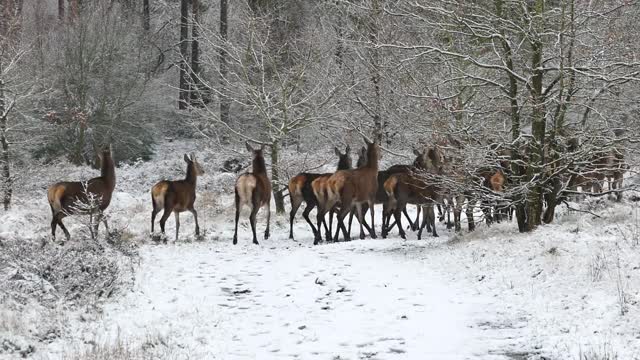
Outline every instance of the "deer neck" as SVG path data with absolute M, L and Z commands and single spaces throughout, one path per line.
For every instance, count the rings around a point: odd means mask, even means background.
M 352 168 L 351 162 L 350 161 L 341 159 L 338 163 L 337 168 L 337 170 L 347 170 Z
M 185 182 L 196 185 L 197 180 L 197 176 L 195 168 L 195 165 L 192 163 L 190 163 L 187 168 L 186 176 L 185 178 Z
M 110 157 L 106 157 L 103 161 L 101 168 L 101 176 L 109 186 L 112 191 L 115 187 L 116 178 L 115 175 L 115 165 L 113 159 Z
M 260 174 L 265 174 L 267 173 L 265 161 L 263 157 L 255 157 L 253 160 L 252 165 L 252 169 L 253 173 L 257 175 Z

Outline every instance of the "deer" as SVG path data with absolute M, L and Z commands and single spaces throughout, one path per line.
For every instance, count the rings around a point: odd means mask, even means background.
M 263 152 L 265 147 L 263 144 L 257 151 L 246 141 L 246 149 L 253 155 L 252 166 L 252 172 L 248 172 L 240 175 L 236 181 L 235 188 L 235 228 L 233 240 L 233 245 L 237 244 L 238 225 L 240 212 L 245 205 L 249 206 L 251 210 L 250 217 L 249 217 L 252 230 L 254 244 L 259 245 L 256 234 L 256 217 L 258 212 L 261 208 L 266 207 L 267 217 L 267 225 L 264 234 L 264 240 L 268 239 L 270 234 L 270 218 L 271 184 L 268 176 Z
M 407 173 L 398 173 L 390 176 L 383 185 L 388 198 L 386 209 L 388 217 L 392 213 L 398 226 L 399 233 L 401 238 L 406 239 L 406 235 L 401 222 L 401 212 L 409 203 L 421 206 L 423 211 L 423 221 L 419 228 L 417 238 L 421 239 L 422 232 L 425 226 L 432 231 L 433 237 L 438 237 L 435 225 L 434 203 L 442 202 L 441 189 L 430 181 L 419 175 Z
M 310 186 L 319 212 L 322 206 L 327 206 L 328 180 L 332 173 L 328 173 L 318 177 L 311 182 Z M 338 204 L 334 204 L 328 211 L 329 215 L 329 225 L 327 226 L 324 216 L 322 221 L 325 228 L 326 241 L 332 241 L 332 221 L 334 214 L 339 211 L 340 205 Z M 360 151 L 357 163 L 357 168 L 360 168 L 366 165 L 366 147 L 364 151 Z M 318 227 L 314 237 L 314 245 L 317 245 L 322 238 L 321 233 L 321 228 Z M 351 230 L 352 222 L 354 214 L 352 210 L 349 215 L 349 233 Z M 369 229 L 368 225 L 363 219 L 365 228 Z M 349 170 L 352 168 L 344 169 L 337 168 L 340 170 Z M 337 230 L 338 233 L 339 228 Z
M 54 243 L 56 239 L 56 229 L 58 224 L 63 231 L 68 242 L 70 239 L 70 234 L 61 220 L 68 215 L 80 215 L 97 213 L 97 218 L 94 227 L 94 234 L 98 235 L 98 231 L 100 222 L 104 222 L 107 233 L 109 232 L 108 225 L 103 213 L 110 204 L 116 183 L 115 168 L 111 146 L 110 144 L 101 151 L 97 151 L 101 166 L 101 175 L 84 182 L 59 182 L 50 186 L 47 192 L 47 197 L 52 213 L 51 230 Z M 82 209 L 80 205 L 91 206 L 96 205 L 97 208 L 89 209 Z M 90 203 L 93 198 L 98 204 Z
M 189 154 L 184 154 L 184 160 L 187 164 L 186 175 L 184 180 L 173 181 L 163 180 L 155 184 L 151 190 L 151 197 L 153 209 L 151 216 L 151 232 L 153 235 L 155 219 L 158 213 L 162 210 L 164 211 L 160 220 L 160 226 L 162 234 L 164 235 L 166 222 L 171 213 L 174 213 L 176 225 L 175 234 L 175 240 L 178 241 L 180 224 L 179 215 L 181 212 L 188 211 L 193 215 L 195 222 L 195 232 L 196 236 L 200 236 L 197 212 L 194 207 L 194 203 L 196 199 L 196 193 L 197 177 L 205 173 L 201 165 L 197 160 L 194 153 Z
M 316 229 L 309 217 L 310 212 L 318 205 L 318 200 L 314 194 L 311 184 L 316 179 L 322 177 L 329 177 L 332 173 L 305 173 L 303 172 L 290 179 L 288 186 L 291 204 L 290 221 L 290 229 L 289 238 L 294 240 L 293 229 L 293 225 L 296 213 L 303 202 L 306 204 L 305 210 L 303 212 L 303 217 L 312 229 L 314 236 L 318 236 L 319 229 Z M 339 160 L 337 166 L 337 170 L 346 170 L 352 168 L 352 162 L 350 154 L 351 150 L 347 145 L 344 155 L 336 146 L 334 149 L 335 153 Z M 327 226 L 326 221 L 323 221 L 327 233 L 330 234 L 331 230 Z M 332 217 L 329 218 L 331 223 Z
M 345 227 L 344 219 L 348 213 L 352 211 L 352 207 L 355 207 L 357 217 L 360 224 L 360 239 L 364 238 L 363 225 L 368 228 L 371 238 L 376 238 L 375 230 L 374 209 L 375 199 L 378 186 L 377 182 L 379 155 L 380 157 L 378 145 L 363 137 L 367 147 L 367 162 L 363 167 L 353 170 L 341 170 L 336 172 L 326 180 L 326 185 L 320 188 L 326 190 L 325 192 L 318 192 L 314 186 L 314 191 L 319 199 L 324 198 L 320 207 L 317 216 L 317 222 L 319 226 L 327 210 L 331 209 L 334 205 L 339 204 L 340 208 L 337 217 L 339 229 L 342 231 L 345 242 L 350 240 L 350 234 Z M 364 221 L 362 207 L 366 203 L 371 211 L 371 228 Z M 334 241 L 338 241 L 338 236 L 335 236 Z
M 411 165 L 401 164 L 393 165 L 387 169 L 378 173 L 378 188 L 376 194 L 376 203 L 383 204 L 383 214 L 389 214 L 389 212 L 385 210 L 388 203 L 388 196 L 384 188 L 384 184 L 389 177 L 395 174 L 404 173 L 415 174 L 426 170 L 429 168 L 431 172 L 435 160 L 428 157 L 431 153 L 427 150 L 420 151 L 414 148 L 413 153 L 416 157 Z M 418 205 L 417 208 L 417 213 L 415 222 L 412 221 L 404 206 L 401 210 L 410 224 L 411 230 L 418 230 L 420 213 L 422 207 Z M 383 239 L 390 230 L 396 223 L 389 225 L 390 216 L 384 217 L 383 215 L 382 234 Z

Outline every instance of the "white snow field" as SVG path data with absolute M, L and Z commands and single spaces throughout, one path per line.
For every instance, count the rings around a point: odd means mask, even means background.
M 527 234 L 519 234 L 515 223 L 506 222 L 488 227 L 481 223 L 475 232 L 456 235 L 437 224 L 441 237 L 415 240 L 415 233 L 408 232 L 409 241 L 398 239 L 394 230 L 390 239 L 370 239 L 312 246 L 312 236 L 299 212 L 295 228 L 296 241 L 288 239 L 288 215 L 272 217 L 272 239 L 262 240 L 264 216 L 258 216 L 259 246 L 253 245 L 247 218 L 243 215 L 237 247 L 232 245 L 233 207 L 230 191 L 235 175 L 210 171 L 200 180 L 197 207 L 204 237 L 196 241 L 191 214 L 182 215 L 180 241 L 174 242 L 173 216 L 167 223 L 168 244 L 155 244 L 149 240 L 150 203 L 148 190 L 158 178 L 157 168 L 171 169 L 170 178 L 182 177 L 181 157 L 119 168 L 118 184 L 110 212 L 112 227 L 122 229 L 130 240 L 140 244 L 134 282 L 93 307 L 72 308 L 59 304 L 60 317 L 52 320 L 31 315 L 0 319 L 0 358 L 15 358 L 17 354 L 2 350 L 3 338 L 20 337 L 32 343 L 36 351 L 28 356 L 38 359 L 86 359 L 101 351 L 108 354 L 111 348 L 130 348 L 130 356 L 100 358 L 181 359 L 559 359 L 564 360 L 640 359 L 640 222 L 637 203 L 630 200 L 630 193 L 620 205 L 603 197 L 571 205 L 594 214 L 560 210 L 554 223 Z M 16 199 L 18 211 L 0 214 L 0 240 L 14 238 L 37 242 L 49 237 L 49 211 L 42 181 L 27 197 Z M 57 335 L 45 341 L 25 330 L 47 320 L 57 324 Z M 93 174 L 84 169 L 60 174 L 60 178 L 88 178 Z M 67 218 L 66 223 L 73 235 L 81 228 L 80 218 Z M 8 301 L 0 295 L 0 315 L 10 314 Z M 10 271 L 0 278 L 9 281 Z

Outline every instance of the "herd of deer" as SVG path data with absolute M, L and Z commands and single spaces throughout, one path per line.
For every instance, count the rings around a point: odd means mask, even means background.
M 335 147 L 338 163 L 336 173 L 301 173 L 293 177 L 288 184 L 291 205 L 289 238 L 294 239 L 293 228 L 295 216 L 302 203 L 307 203 L 302 215 L 314 234 L 314 245 L 323 240 L 321 232 L 324 227 L 326 241 L 338 241 L 341 232 L 345 241 L 350 240 L 352 220 L 355 214 L 360 226 L 360 239 L 365 237 L 365 227 L 372 239 L 376 238 L 375 217 L 375 204 L 383 204 L 381 236 L 385 238 L 393 227 L 397 227 L 400 237 L 407 238 L 401 221 L 403 213 L 413 231 L 417 230 L 419 240 L 424 229 L 437 236 L 434 205 L 438 207 L 441 222 L 445 218 L 440 206 L 445 205 L 446 215 L 452 207 L 455 230 L 459 231 L 463 202 L 467 204 L 466 212 L 469 230 L 475 229 L 473 212 L 475 199 L 467 191 L 448 186 L 442 181 L 442 174 L 454 179 L 466 176 L 462 171 L 456 172 L 442 145 L 438 144 L 419 150 L 414 149 L 415 159 L 411 165 L 394 165 L 383 171 L 379 171 L 380 148 L 365 137 L 366 147 L 361 148 L 355 170 L 353 169 L 349 145 L 344 153 Z M 52 213 L 51 230 L 54 241 L 58 224 L 69 241 L 71 235 L 62 222 L 63 217 L 76 214 L 96 214 L 93 231 L 96 235 L 101 221 L 107 226 L 103 211 L 109 206 L 116 183 L 115 166 L 110 145 L 98 153 L 101 164 L 101 176 L 85 182 L 61 182 L 48 187 L 48 200 Z M 151 226 L 152 234 L 157 214 L 163 209 L 160 226 L 163 235 L 166 222 L 171 213 L 175 214 L 177 241 L 180 227 L 179 214 L 185 211 L 191 212 L 195 220 L 195 234 L 199 235 L 198 217 L 195 208 L 197 177 L 205 173 L 193 153 L 184 157 L 187 167 L 185 179 L 176 181 L 162 180 L 151 188 L 152 205 Z M 239 176 L 235 185 L 235 227 L 233 243 L 237 244 L 238 223 L 241 210 L 246 204 L 251 210 L 249 218 L 253 236 L 253 243 L 258 244 L 256 233 L 257 212 L 266 206 L 267 222 L 264 239 L 270 236 L 270 206 L 272 189 L 263 153 L 264 146 L 255 150 L 247 141 L 246 148 L 252 155 L 252 171 Z M 606 164 L 615 171 L 601 171 L 598 164 L 584 172 L 574 174 L 568 182 L 571 187 L 581 186 L 583 190 L 600 191 L 594 184 L 606 178 L 611 180 L 613 189 L 622 187 L 622 175 L 627 168 L 621 157 L 615 153 L 606 161 L 617 161 L 616 165 Z M 488 191 L 497 194 L 503 193 L 506 180 L 504 163 L 480 171 L 475 176 Z M 482 207 L 487 222 L 511 215 L 510 205 L 495 203 Z M 410 220 L 406 207 L 410 204 L 416 205 L 418 214 L 415 221 Z M 317 211 L 315 225 L 309 216 L 315 207 Z M 334 236 L 333 230 L 333 216 L 338 220 Z M 365 219 L 366 212 L 370 212 L 370 224 Z M 350 214 L 347 226 L 344 218 Z M 326 213 L 330 215 L 327 223 Z

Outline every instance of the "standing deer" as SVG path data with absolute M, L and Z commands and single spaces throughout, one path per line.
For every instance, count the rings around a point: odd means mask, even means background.
M 290 231 L 289 238 L 294 240 L 293 229 L 293 225 L 296 213 L 303 202 L 307 204 L 303 212 L 303 216 L 311 228 L 315 237 L 319 237 L 318 230 L 310 220 L 309 215 L 312 210 L 318 205 L 318 200 L 313 192 L 312 186 L 312 182 L 318 178 L 331 176 L 331 173 L 317 174 L 319 173 L 301 173 L 290 179 L 288 186 L 291 204 L 290 221 Z M 337 170 L 344 170 L 352 168 L 352 160 L 350 154 L 350 147 L 347 146 L 344 154 L 336 147 L 334 150 L 339 159 L 337 167 Z M 324 226 L 328 233 L 330 233 L 330 227 L 328 228 L 326 223 L 323 219 Z M 331 223 L 332 217 L 329 218 Z
M 178 240 L 180 224 L 179 215 L 181 212 L 188 211 L 193 214 L 195 221 L 195 234 L 199 237 L 199 228 L 197 212 L 194 207 L 194 203 L 196 199 L 196 191 L 197 177 L 204 174 L 204 170 L 192 152 L 191 155 L 184 154 L 184 160 L 187 164 L 186 176 L 184 180 L 172 181 L 164 180 L 157 183 L 151 188 L 151 197 L 153 208 L 151 218 L 151 232 L 154 233 L 154 224 L 156 216 L 163 209 L 163 214 L 160 220 L 161 233 L 165 234 L 165 225 L 168 218 L 173 211 L 175 213 L 176 231 L 176 241 Z
M 263 153 L 264 145 L 258 150 L 253 149 L 250 144 L 246 141 L 246 149 L 253 154 L 252 172 L 245 173 L 238 177 L 235 186 L 235 205 L 236 209 L 235 218 L 235 230 L 233 240 L 233 245 L 237 244 L 238 223 L 241 209 L 244 205 L 248 205 L 251 209 L 250 220 L 253 236 L 253 244 L 259 244 L 256 234 L 256 216 L 261 207 L 267 207 L 267 226 L 264 235 L 264 239 L 268 239 L 270 234 L 270 213 L 271 185 L 268 176 L 264 157 Z
M 97 235 L 100 222 L 104 222 L 107 233 L 109 230 L 103 212 L 109 206 L 116 183 L 115 170 L 115 166 L 112 155 L 112 149 L 110 145 L 97 154 L 101 164 L 101 176 L 93 178 L 86 182 L 60 182 L 50 186 L 48 189 L 48 200 L 52 213 L 51 227 L 53 240 L 55 241 L 57 224 L 64 232 L 68 242 L 70 239 L 70 234 L 62 222 L 63 218 L 69 215 L 90 214 L 97 212 L 97 217 L 94 227 L 94 234 Z M 79 205 L 91 206 L 96 205 L 98 208 L 90 209 L 79 209 Z M 97 204 L 90 204 L 90 198 L 96 200 Z
M 327 179 L 326 194 L 326 200 L 325 205 L 320 207 L 317 221 L 318 227 L 327 210 L 331 208 L 336 204 L 340 204 L 340 209 L 337 217 L 339 229 L 342 230 L 345 241 L 350 241 L 350 235 L 344 223 L 344 219 L 355 205 L 357 218 L 360 223 L 360 239 L 364 238 L 363 226 L 365 226 L 362 205 L 366 203 L 371 211 L 371 227 L 368 229 L 372 238 L 376 238 L 375 230 L 374 209 L 377 188 L 378 188 L 377 182 L 379 155 L 379 148 L 375 143 L 370 141 L 365 137 L 364 140 L 367 145 L 367 161 L 366 165 L 358 169 L 352 170 L 344 170 L 338 171 Z M 338 236 L 333 240 L 337 240 Z

